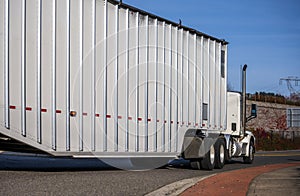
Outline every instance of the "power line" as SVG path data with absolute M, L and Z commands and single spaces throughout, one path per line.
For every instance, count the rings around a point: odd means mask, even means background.
M 294 76 L 290 76 L 286 78 L 280 78 L 279 84 L 282 85 L 284 81 L 285 82 L 286 82 L 288 90 L 289 90 L 291 94 L 295 94 L 293 93 L 297 94 L 300 93 L 300 91 L 298 91 L 292 86 L 299 86 L 300 78 Z

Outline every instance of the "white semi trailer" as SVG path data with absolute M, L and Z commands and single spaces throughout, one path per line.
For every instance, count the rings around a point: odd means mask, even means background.
M 111 0 L 1 0 L 0 6 L 0 133 L 14 139 L 55 156 L 114 158 L 160 158 L 173 159 L 179 157 L 190 160 L 192 167 L 205 169 L 222 168 L 225 162 L 232 157 L 244 157 L 244 162 L 251 163 L 253 159 L 255 138 L 251 133 L 245 131 L 245 98 L 239 93 L 227 92 L 227 42 L 122 3 Z M 256 111 L 253 105 L 253 117 Z

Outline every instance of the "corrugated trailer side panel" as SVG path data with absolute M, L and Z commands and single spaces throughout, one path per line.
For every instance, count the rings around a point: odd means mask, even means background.
M 9 112 L 9 118 L 8 120 L 9 128 L 15 129 L 20 131 L 19 134 L 24 134 L 24 127 L 22 127 L 22 117 L 24 120 L 24 112 L 23 114 L 24 109 L 21 103 L 22 99 L 21 89 L 24 84 L 21 79 L 24 75 L 21 70 L 21 67 L 24 67 L 24 51 L 24 39 L 21 38 L 24 36 L 24 25 L 22 25 L 22 20 L 24 20 L 24 10 L 22 6 L 24 6 L 21 1 L 10 1 L 9 4 L 9 35 L 8 39 L 9 45 L 8 51 L 9 57 L 8 55 L 9 68 L 6 77 L 8 77 L 8 82 L 5 87 L 9 89 L 9 99 L 10 109 L 14 109 L 13 112 Z M 14 10 L 10 8 L 13 6 L 16 6 Z M 15 45 L 14 49 L 11 45 Z M 14 53 L 14 56 L 10 55 Z M 18 109 L 15 107 L 18 106 Z
M 176 151 L 178 144 L 178 136 L 177 138 L 178 132 L 178 123 L 177 125 L 178 119 L 178 93 L 177 95 L 178 89 L 178 75 L 179 63 L 178 44 L 178 27 L 173 26 L 172 33 L 172 64 L 172 68 L 171 97 L 171 103 L 172 101 L 171 110 L 171 129 L 172 127 L 171 133 L 171 137 L 173 138 L 171 143 L 172 147 L 171 150 L 172 150 Z
M 54 139 L 56 145 L 57 151 L 67 151 L 67 142 L 66 138 L 67 128 L 67 123 L 66 119 L 69 113 L 66 108 L 67 104 L 67 98 L 66 98 L 69 94 L 67 87 L 69 81 L 67 81 L 69 77 L 68 76 L 69 72 L 67 72 L 69 53 L 68 41 L 69 41 L 68 27 L 67 22 L 69 14 L 67 10 L 67 6 L 68 1 L 64 0 L 65 1 L 56 1 L 55 16 L 56 20 L 56 44 L 55 51 L 56 55 L 55 64 L 56 67 L 55 72 L 55 85 L 53 91 L 55 91 L 56 96 L 56 104 L 55 106 L 56 110 L 61 111 L 61 113 L 56 113 L 56 139 Z M 65 22 L 59 22 L 60 20 Z
M 54 58 L 53 60 L 55 54 L 53 49 L 54 45 L 54 18 L 53 20 L 54 5 L 52 1 L 46 1 L 40 4 L 41 13 L 40 18 L 41 22 L 40 39 L 40 48 L 41 52 L 40 56 L 41 60 L 41 69 L 40 76 L 41 80 L 39 84 L 40 84 L 40 93 L 41 109 L 42 111 L 40 125 L 41 123 L 41 141 L 42 145 L 47 147 L 45 148 L 51 148 L 56 145 L 52 143 L 52 133 L 55 129 L 54 128 L 54 119 L 53 117 L 56 112 L 53 111 L 52 103 L 53 99 L 53 87 L 51 82 L 53 81 L 53 76 Z
M 220 85 L 218 90 L 219 94 L 218 100 L 219 106 L 221 108 L 220 110 L 218 119 L 220 123 L 220 125 L 219 129 L 223 131 L 224 130 L 226 130 L 227 126 L 227 46 L 220 43 L 218 43 L 218 58 L 217 63 L 218 61 L 218 66 L 219 83 Z
M 220 72 L 219 54 L 220 53 L 219 48 L 219 44 L 215 42 L 215 63 L 213 64 L 217 65 L 215 68 L 215 93 L 214 97 L 215 97 L 214 101 L 214 105 L 216 106 L 214 113 L 215 111 L 215 129 L 220 130 L 221 125 L 220 118 L 221 108 L 222 110 L 220 103 L 220 79 L 221 81 Z
M 219 114 L 219 118 L 218 119 L 220 123 L 220 130 L 225 130 L 226 126 L 227 127 L 225 123 L 225 119 L 227 119 L 226 108 L 227 108 L 227 104 L 225 103 L 227 95 L 226 93 L 227 89 L 227 81 L 225 75 L 225 64 L 221 63 L 225 60 L 225 56 L 226 54 L 224 49 L 220 43 L 218 43 L 218 49 L 219 55 L 218 59 L 219 69 L 219 76 L 220 80 L 219 85 L 220 83 L 219 90 L 219 94 L 218 101 L 220 105 L 221 111 Z M 222 59 L 223 57 L 223 60 Z
M 156 51 L 157 25 L 157 21 L 158 20 L 150 18 L 152 19 L 149 19 L 149 59 L 151 59 L 149 62 L 149 75 L 148 77 L 149 81 L 148 86 L 149 92 L 154 92 L 148 94 L 148 104 L 149 108 L 148 109 L 149 113 L 148 120 L 149 140 L 148 145 L 149 143 L 149 151 L 155 151 L 157 146 L 156 143 L 157 143 L 157 139 L 156 130 L 155 124 L 154 120 L 156 112 L 155 104 L 156 96 L 156 78 L 155 80 L 156 72 L 156 63 L 154 59 L 156 59 Z
M 215 115 L 216 115 L 215 111 L 216 107 L 215 103 L 216 91 L 216 67 L 214 66 L 215 64 L 215 57 L 216 53 L 215 46 L 216 43 L 213 41 L 209 41 L 209 49 L 208 53 L 209 57 L 208 56 L 209 66 L 209 96 L 209 123 L 208 128 L 211 129 L 215 129 L 216 127 L 216 120 Z
M 210 92 L 209 85 L 210 85 L 209 78 L 209 67 L 209 44 L 210 40 L 208 39 L 204 39 L 203 42 L 203 64 L 202 79 L 203 83 L 202 88 L 203 86 L 202 95 L 201 95 L 203 99 L 202 110 L 202 126 L 204 127 L 208 127 L 209 121 L 209 90 Z
M 36 41 L 39 34 L 39 25 L 38 21 L 39 17 L 39 6 L 36 6 L 36 1 L 26 1 L 26 12 L 25 17 L 26 17 L 25 21 L 26 25 L 25 38 L 24 36 L 25 42 L 25 70 L 24 76 L 25 82 L 24 86 L 25 94 L 25 128 L 26 136 L 31 138 L 37 141 L 37 137 L 38 123 L 39 119 L 37 119 L 37 100 L 40 98 L 37 94 L 37 88 L 38 82 L 38 77 L 39 72 L 37 71 L 40 66 L 39 55 L 40 57 L 39 48 L 40 48 Z
M 164 24 L 161 20 L 158 23 L 158 52 L 157 79 L 157 121 L 158 119 L 157 125 L 158 123 L 157 131 L 158 143 L 157 141 L 158 149 L 159 151 L 163 151 L 165 147 L 165 141 L 164 143 L 163 139 L 165 136 L 164 115 L 164 108 L 165 110 L 164 103 L 164 98 L 165 94 L 164 89 L 164 80 L 165 72 L 164 74 L 165 68 L 165 50 L 164 46 L 165 34 Z
M 82 18 L 81 1 L 74 1 L 70 6 L 70 20 L 69 22 L 70 26 L 70 111 L 76 111 L 76 116 L 70 118 L 70 142 L 69 146 L 71 151 L 79 151 L 80 142 L 80 131 L 82 128 L 82 117 L 80 113 L 80 99 L 81 101 L 80 88 L 81 69 L 82 59 L 82 40 L 81 42 L 82 36 Z M 101 13 L 103 12 L 98 12 Z
M 56 155 L 81 155 L 94 154 L 98 156 L 120 156 L 120 152 L 129 155 L 147 156 L 148 152 L 162 156 L 174 156 L 180 152 L 184 134 L 187 129 L 200 128 L 216 131 L 226 128 L 226 81 L 227 47 L 221 41 L 150 14 L 113 1 L 95 0 L 74 1 L 66 0 L 31 0 L 27 1 L 17 0 L 1 1 L 1 66 L 0 98 L 1 110 L 1 132 L 26 143 Z
M 111 4 L 108 3 L 107 22 L 107 35 L 108 33 L 107 42 L 107 61 L 106 68 L 107 76 L 106 85 L 107 91 L 105 97 L 106 95 L 106 104 L 107 110 L 106 115 L 111 115 L 111 118 L 107 118 L 107 134 L 105 138 L 107 142 L 107 151 L 109 152 L 113 152 L 114 150 L 115 137 L 114 128 L 114 119 L 116 115 L 115 113 L 114 115 L 114 108 L 116 107 L 114 104 L 115 93 L 116 89 L 115 82 L 115 77 L 118 77 L 115 75 L 114 68 L 115 62 L 117 59 L 117 54 L 116 45 L 117 41 L 116 26 L 117 21 L 115 15 L 115 6 Z
M 5 67 L 7 59 L 7 45 L 6 41 L 7 31 L 7 14 L 8 14 L 6 9 L 7 5 L 7 1 L 1 1 L 0 4 L 0 11 L 1 9 L 0 16 L 0 60 L 1 58 L 0 65 L 0 77 L 1 75 L 0 82 L 0 125 L 4 127 L 6 126 L 6 112 L 7 108 L 5 108 L 6 104 L 5 105 L 6 100 L 5 81 L 6 80 L 5 73 L 6 72 Z
M 196 108 L 195 106 L 196 114 L 196 126 L 201 127 L 202 127 L 203 121 L 203 102 L 204 82 L 203 78 L 204 70 L 204 45 L 203 40 L 204 40 L 203 36 L 199 37 L 197 35 L 196 45 L 197 43 L 196 52 L 197 53 L 196 60 L 196 64 L 197 66 L 195 67 L 196 71 L 196 81 L 197 85 L 196 90 L 197 91 L 196 98 Z
M 128 109 L 128 129 L 127 131 L 129 135 L 128 140 L 129 140 L 128 147 L 128 151 L 130 148 L 130 151 L 135 151 L 136 145 L 136 140 L 135 136 L 137 131 L 138 126 L 137 123 L 137 111 L 138 111 L 137 107 L 138 105 L 136 101 L 137 101 L 137 90 L 135 87 L 135 82 L 136 84 L 138 73 L 137 75 L 138 67 L 137 68 L 138 60 L 138 46 L 137 48 L 138 42 L 137 36 L 138 34 L 138 24 L 137 22 L 138 14 L 131 11 L 130 10 L 129 17 L 129 37 L 128 35 L 129 41 L 128 39 L 129 45 L 129 61 L 128 65 L 129 69 L 128 78 L 128 96 L 129 94 L 128 101 L 129 99 L 128 104 L 129 104 Z
M 119 31 L 118 40 L 119 38 L 118 45 L 119 49 L 118 56 L 118 64 L 120 65 L 115 64 L 115 71 L 118 76 L 118 80 L 115 82 L 117 87 L 117 91 L 116 91 L 118 99 L 115 98 L 115 103 L 113 103 L 119 107 L 116 107 L 114 113 L 117 113 L 118 118 L 115 117 L 115 122 L 114 128 L 118 133 L 118 151 L 124 152 L 128 151 L 128 138 L 129 136 L 127 132 L 128 128 L 126 128 L 128 123 L 128 112 L 127 108 L 128 96 L 129 96 L 127 80 L 128 78 L 128 68 L 129 64 L 128 57 L 129 53 L 127 51 L 129 47 L 128 39 L 128 35 L 129 21 L 128 22 L 129 14 L 129 10 L 125 9 L 120 9 L 120 13 L 115 15 L 119 18 Z

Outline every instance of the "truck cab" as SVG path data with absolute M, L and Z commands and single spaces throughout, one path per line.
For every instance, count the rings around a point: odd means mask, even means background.
M 251 110 L 251 115 L 248 117 L 246 117 L 246 110 L 246 104 L 243 104 L 243 97 L 242 93 L 238 92 L 227 92 L 227 127 L 226 131 L 221 132 L 226 140 L 227 155 L 226 156 L 227 161 L 231 160 L 231 158 L 236 157 L 243 157 L 245 163 L 252 163 L 254 159 L 255 147 L 255 138 L 252 132 L 246 130 L 246 122 L 257 117 L 256 110 L 256 105 L 252 103 Z M 242 123 L 244 119 L 245 123 Z M 245 107 L 245 110 L 242 108 Z
M 233 136 L 238 136 L 242 134 L 241 131 L 241 109 L 242 101 L 241 103 L 242 98 L 240 93 L 238 92 L 228 92 L 227 95 L 227 127 L 226 131 L 223 132 L 223 134 L 229 134 Z

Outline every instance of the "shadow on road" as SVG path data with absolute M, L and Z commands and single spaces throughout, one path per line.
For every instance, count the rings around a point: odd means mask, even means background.
M 293 161 L 298 162 L 300 161 L 300 159 L 288 159 L 289 161 Z
M 190 168 L 189 161 L 181 160 L 176 160 L 168 162 L 168 160 L 164 160 L 164 162 L 158 162 L 152 168 L 144 162 L 148 159 L 108 159 L 88 158 L 57 157 L 50 156 L 46 155 L 19 155 L 0 153 L 0 170 L 21 171 L 35 171 L 52 172 L 75 171 L 92 171 L 107 170 L 120 170 L 119 168 L 125 170 L 142 171 L 152 169 L 168 169 L 169 167 L 184 168 Z M 137 165 L 131 166 L 136 163 L 139 167 L 135 166 Z M 143 168 L 144 165 L 147 168 Z
M 83 171 L 106 170 L 118 170 L 111 166 L 96 158 L 82 159 L 76 159 L 68 157 L 62 157 L 40 156 L 30 156 L 14 155 L 10 155 L 0 154 L 0 170 L 27 171 L 36 171 L 53 172 L 58 171 L 56 172 L 65 171 Z

